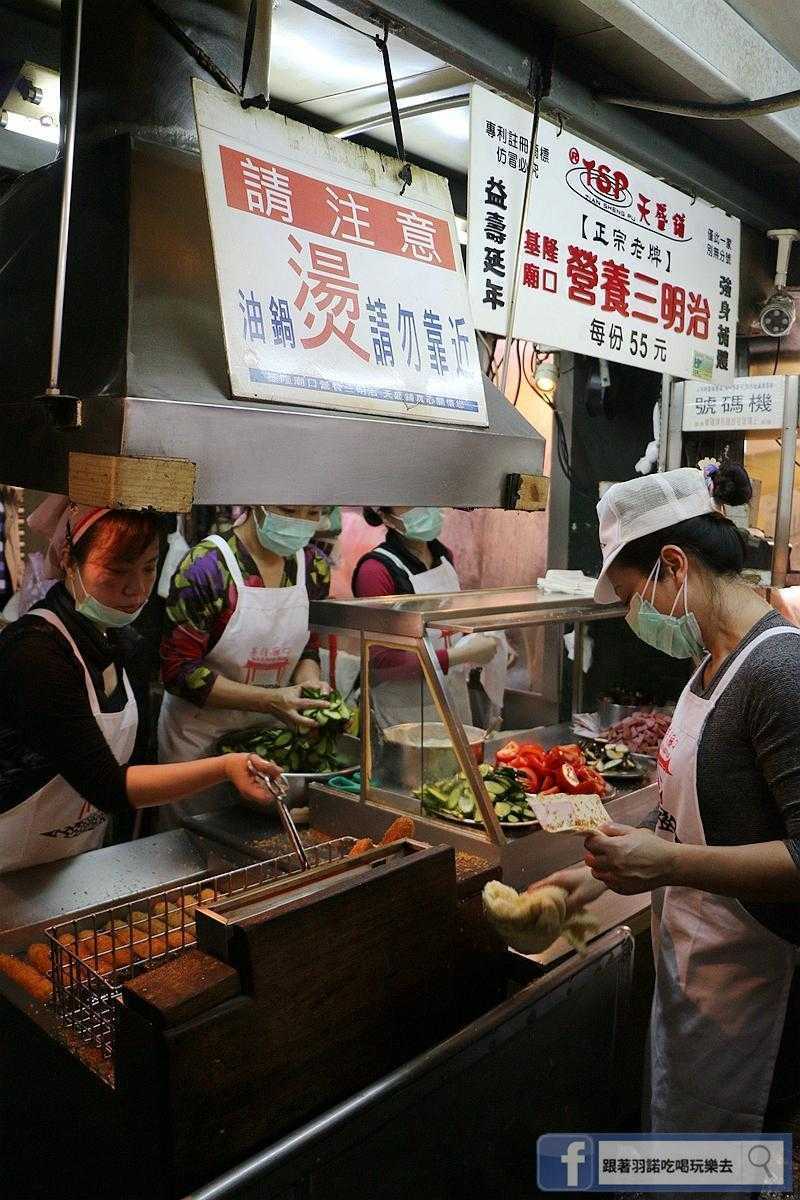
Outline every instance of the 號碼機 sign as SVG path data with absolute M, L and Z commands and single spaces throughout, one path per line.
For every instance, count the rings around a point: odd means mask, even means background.
M 533 113 L 479 85 L 474 84 L 470 95 L 470 159 L 469 163 L 467 273 L 471 306 L 476 328 L 505 337 L 510 317 L 528 168 L 532 151 Z
M 682 428 L 684 432 L 719 431 L 743 431 L 761 429 L 780 429 L 783 425 L 786 385 L 786 376 L 752 376 L 736 378 L 731 383 L 722 385 L 686 383 L 684 393 Z
M 513 334 L 539 343 L 672 375 L 709 382 L 728 382 L 733 378 L 739 282 L 740 221 L 659 181 L 600 148 L 540 120 L 531 184 L 519 251 L 522 257 Z
M 424 420 L 487 425 L 483 384 L 449 190 L 445 179 L 414 167 L 412 185 L 403 191 L 396 161 L 331 137 L 268 111 L 243 110 L 238 98 L 195 79 L 195 105 L 232 394 L 238 396 Z

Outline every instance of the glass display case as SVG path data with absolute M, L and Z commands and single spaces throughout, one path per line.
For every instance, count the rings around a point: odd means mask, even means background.
M 495 757 L 509 741 L 534 742 L 546 748 L 576 742 L 570 724 L 534 728 L 506 727 L 503 704 L 505 668 L 510 644 L 519 632 L 541 625 L 574 626 L 573 707 L 579 712 L 583 694 L 583 626 L 588 622 L 620 618 L 624 605 L 597 606 L 588 597 L 517 588 L 435 595 L 415 595 L 312 603 L 311 624 L 322 634 L 346 635 L 360 644 L 361 671 L 357 694 L 360 698 L 361 769 L 360 793 L 349 792 L 347 801 L 412 815 L 423 837 L 436 836 L 464 849 L 490 848 L 510 877 L 509 867 L 535 854 L 549 863 L 558 844 L 557 861 L 575 861 L 583 854 L 580 834 L 545 835 L 529 807 L 523 786 Z M 611 788 L 605 802 L 616 820 L 635 823 L 656 804 L 652 764 L 642 762 L 639 776 L 631 786 Z M 496 641 L 496 655 L 479 669 L 470 662 L 475 646 L 486 656 L 486 638 Z

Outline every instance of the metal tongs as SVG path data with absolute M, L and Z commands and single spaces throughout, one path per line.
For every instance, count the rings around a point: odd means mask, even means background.
M 258 781 L 275 800 L 279 815 L 285 831 L 300 861 L 303 870 L 310 870 L 310 864 L 295 824 L 286 804 L 286 799 L 289 794 L 289 786 L 283 774 L 273 777 L 262 771 L 249 758 L 248 763 L 248 769 L 253 778 Z

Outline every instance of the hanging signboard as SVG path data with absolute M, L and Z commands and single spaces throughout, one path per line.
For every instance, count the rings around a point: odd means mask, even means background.
M 321 133 L 268 111 L 243 110 L 238 98 L 195 79 L 194 98 L 232 395 L 423 420 L 487 425 L 483 384 L 449 189 L 444 179 L 414 166 L 412 184 L 403 192 L 396 161 Z
M 733 378 L 738 300 L 740 224 L 736 218 L 672 188 L 601 149 L 541 120 L 523 233 L 513 335 L 543 344 L 686 378 L 728 383 Z
M 690 382 L 685 385 L 682 428 L 684 432 L 719 431 L 740 431 L 782 428 L 786 387 L 786 376 L 756 376 L 737 378 L 727 385 L 713 385 Z
M 533 113 L 476 84 L 472 86 L 470 102 L 470 157 L 469 161 L 467 271 L 471 309 L 476 328 L 503 336 L 507 332 L 518 252 L 528 167 L 532 145 Z

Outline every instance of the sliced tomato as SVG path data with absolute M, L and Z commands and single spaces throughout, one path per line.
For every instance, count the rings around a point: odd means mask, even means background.
M 542 790 L 539 794 L 543 796 L 559 794 L 560 790 L 557 786 L 553 786 Z
M 540 785 L 542 792 L 553 787 L 554 785 L 554 777 L 552 773 L 545 773 L 541 779 Z
M 519 754 L 519 747 L 517 743 L 513 741 L 508 741 L 496 754 L 496 761 L 503 763 L 509 763 Z
M 571 794 L 576 794 L 581 782 L 578 777 L 573 765 L 565 761 L 560 767 L 554 781 L 561 786 L 566 793 Z
M 539 791 L 540 779 L 535 771 L 524 765 L 515 767 L 518 776 L 521 780 L 527 793 L 535 793 Z

